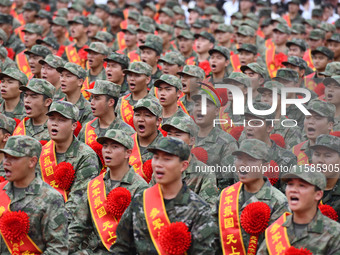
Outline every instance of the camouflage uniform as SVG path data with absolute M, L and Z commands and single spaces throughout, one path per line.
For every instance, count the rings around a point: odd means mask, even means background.
M 176 51 L 170 51 L 172 52 L 168 52 L 163 56 L 161 56 L 158 62 L 161 63 L 167 63 L 173 65 L 183 66 L 185 65 L 185 61 L 184 56 L 180 53 Z
M 17 54 L 21 52 L 25 49 L 25 46 L 17 36 L 13 33 L 12 33 L 7 40 L 7 42 L 3 44 L 5 45 L 3 46 L 13 49 L 16 55 Z M 0 15 L 0 24 L 10 24 L 13 22 L 13 18 L 11 15 L 1 14 Z
M 110 254 L 103 245 L 95 224 L 92 219 L 88 202 L 87 194 L 85 194 L 83 201 L 87 201 L 80 204 L 76 211 L 72 222 L 69 227 L 70 252 L 74 254 Z M 135 173 L 134 169 L 131 167 L 121 180 L 116 180 L 113 182 L 110 178 L 110 169 L 108 169 L 103 178 L 105 185 L 106 195 L 115 188 L 120 187 L 126 188 L 130 192 L 132 199 L 136 193 L 143 191 L 148 186 L 142 177 Z M 115 141 L 125 146 L 129 149 L 132 149 L 133 145 L 133 139 L 126 133 L 119 130 L 108 130 L 104 136 L 98 138 L 98 142 L 103 143 L 107 139 Z
M 333 62 L 328 64 L 327 63 L 326 69 L 324 73 L 328 75 L 326 76 L 333 76 L 331 77 L 325 78 L 323 82 L 325 86 L 327 86 L 333 83 L 338 86 L 340 86 L 340 72 L 338 68 L 340 68 L 340 62 Z M 334 120 L 333 131 L 340 131 L 340 116 L 334 116 Z M 327 67 L 329 68 L 327 71 Z
M 210 214 L 208 205 L 196 194 L 192 191 L 183 182 L 183 186 L 175 198 L 165 201 L 165 209 L 171 223 L 180 221 L 185 223 L 188 227 L 190 231 L 192 239 L 190 247 L 186 254 L 214 254 L 215 250 L 215 237 L 217 234 L 217 228 Z M 117 229 L 117 239 L 115 244 L 111 247 L 111 251 L 115 254 L 158 254 L 150 237 L 143 208 L 143 193 L 139 192 L 135 197 L 123 215 Z M 149 147 L 151 151 L 158 150 L 164 151 L 179 157 L 183 160 L 187 160 L 190 154 L 190 148 L 181 140 L 173 138 L 164 137 L 157 142 L 159 143 Z
M 324 72 L 321 72 L 319 73 L 327 77 L 335 76 L 339 76 L 340 74 L 340 62 L 331 62 L 327 64 Z
M 85 49 L 86 52 L 90 52 L 90 51 L 106 56 L 109 54 L 109 50 L 105 44 L 100 42 L 94 42 L 90 44 L 89 48 Z M 94 76 L 95 75 L 91 75 L 90 69 L 87 70 L 87 76 L 89 80 L 89 84 L 97 80 L 106 80 L 106 74 L 104 66 L 101 71 L 98 75 Z
M 209 53 L 210 57 L 214 52 L 216 52 L 223 55 L 226 59 L 226 60 L 230 60 L 230 53 L 228 49 L 224 47 L 220 46 L 214 46 L 214 48 L 210 50 L 209 49 Z M 226 67 L 225 70 L 223 79 L 228 77 L 232 71 L 232 67 L 231 69 L 229 68 L 228 67 L 232 65 L 228 65 L 227 69 Z M 215 83 L 213 78 L 213 74 L 211 73 L 210 72 L 210 76 L 209 83 L 210 81 L 213 85 Z
M 74 167 L 75 171 L 75 178 L 68 195 L 68 199 L 66 203 L 66 210 L 70 213 L 69 218 L 69 222 L 73 221 L 72 220 L 72 215 L 75 211 L 79 204 L 83 202 L 82 198 L 86 193 L 87 183 L 99 174 L 100 169 L 96 153 L 87 145 L 81 142 L 75 137 L 74 137 L 71 144 L 65 153 L 56 153 L 56 159 L 57 163 L 64 162 L 68 162 Z M 77 120 L 78 116 L 78 112 L 76 107 L 72 104 L 68 102 L 62 101 L 57 101 L 52 103 L 48 114 L 56 112 L 62 115 L 66 118 L 74 120 Z
M 83 125 L 87 122 L 93 119 L 92 110 L 90 104 L 84 97 L 80 92 L 80 96 L 78 100 L 75 104 L 75 106 L 77 106 L 79 110 L 79 122 Z M 79 78 L 85 80 L 86 75 L 86 71 L 80 66 L 76 64 L 68 62 L 62 67 L 58 67 L 57 70 L 60 73 L 65 70 L 68 71 Z M 67 101 L 67 97 L 63 100 Z
M 192 40 L 192 44 L 194 45 L 194 40 L 195 40 L 194 36 L 191 32 L 191 31 L 183 29 L 180 34 L 179 34 L 177 38 L 178 40 L 182 37 L 189 40 Z M 193 49 L 192 52 L 185 60 L 185 62 L 186 64 L 189 59 L 193 59 L 194 64 L 197 65 L 198 65 L 198 55 Z
M 16 124 L 16 122 L 11 118 L 5 116 L 4 114 L 0 113 L 0 130 L 1 128 L 4 132 L 8 132 L 11 136 L 12 135 L 14 130 L 15 130 Z M 3 163 L 1 160 L 0 165 L 0 176 L 6 177 L 5 176 L 5 172 L 3 167 Z
M 287 229 L 286 230 L 290 245 L 296 248 L 304 248 L 309 250 L 313 254 L 340 254 L 340 224 L 325 216 L 318 210 L 313 219 L 309 223 L 304 225 L 305 226 L 301 235 L 297 236 L 295 229 L 295 224 L 293 220 L 293 215 L 288 215 L 286 221 L 281 225 Z M 326 180 L 322 173 L 317 172 L 305 171 L 307 168 L 295 168 L 291 173 L 286 173 L 283 177 L 283 181 L 286 181 L 290 178 L 299 178 L 317 187 L 323 191 L 326 186 Z M 260 246 L 257 254 L 262 255 L 268 254 L 266 242 L 264 241 Z
M 64 206 L 64 202 L 62 197 L 54 188 L 43 182 L 41 178 L 36 176 L 35 178 L 27 187 L 20 189 L 15 188 L 12 182 L 8 182 L 3 189 L 11 200 L 10 207 L 10 211 L 22 211 L 26 212 L 29 218 L 29 228 L 28 235 L 37 246 L 42 250 L 43 254 L 68 254 L 68 242 L 67 219 L 67 214 Z M 30 157 L 39 156 L 41 152 L 41 144 L 33 138 L 26 136 L 16 136 L 8 138 L 5 148 L 0 151 L 15 157 Z M 4 241 L 1 235 L 0 240 L 0 253 L 5 255 L 10 254 Z
M 62 17 L 57 16 L 57 17 L 54 18 L 51 23 L 53 26 L 53 24 L 58 26 L 67 27 L 68 27 L 68 23 L 66 19 Z M 63 44 L 63 46 L 67 46 L 71 44 L 71 42 L 67 37 Z M 65 57 L 67 58 L 66 55 L 65 53 Z M 66 60 L 64 57 L 62 58 Z

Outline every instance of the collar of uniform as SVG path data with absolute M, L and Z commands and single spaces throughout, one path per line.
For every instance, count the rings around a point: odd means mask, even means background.
M 189 200 L 190 196 L 190 191 L 187 186 L 185 182 L 183 180 L 182 183 L 183 184 L 181 189 L 175 198 L 171 199 L 170 201 L 177 205 L 188 205 Z
M 310 146 L 310 141 L 308 140 L 302 145 L 301 150 L 303 151 L 309 148 Z
M 207 142 L 215 143 L 216 141 L 219 137 L 218 133 L 219 131 L 223 132 L 222 130 L 216 127 L 213 127 L 209 134 L 200 141 L 201 144 L 203 140 L 205 144 Z
M 273 187 L 269 181 L 267 177 L 263 177 L 263 178 L 265 182 L 263 186 L 261 188 L 255 195 L 259 200 L 270 200 L 272 197 L 272 187 Z
M 68 157 L 76 157 L 79 150 L 79 140 L 74 136 L 73 135 L 73 140 L 71 144 L 67 150 L 65 154 Z
M 25 194 L 35 194 L 39 193 L 40 188 L 43 182 L 41 178 L 37 176 L 37 173 L 35 173 L 35 177 L 33 181 L 29 184 L 29 186 L 25 188 Z M 6 192 L 11 199 L 11 200 L 15 199 L 13 198 L 14 194 L 14 186 L 12 182 L 8 182 L 4 187 L 3 189 L 7 191 L 8 192 Z M 13 200 L 12 202 L 14 202 Z
M 132 166 L 131 165 L 128 171 L 123 177 L 120 181 L 120 183 L 123 183 L 132 184 L 133 182 L 135 172 Z M 104 176 L 104 181 L 108 180 L 110 177 L 110 173 L 109 175 L 110 170 L 109 168 Z
M 86 108 L 85 107 L 86 102 L 88 102 L 81 93 L 80 95 L 80 98 L 78 100 L 74 105 L 78 107 L 79 110 Z M 68 101 L 66 97 L 65 100 L 66 101 Z
M 318 209 L 316 214 L 312 220 L 308 225 L 307 228 L 307 232 L 311 232 L 320 233 L 320 235 L 323 231 L 323 217 L 324 217 L 320 210 Z M 286 221 L 281 225 L 284 227 L 288 227 L 286 228 L 293 227 L 293 215 L 289 215 L 291 216 L 288 216 Z

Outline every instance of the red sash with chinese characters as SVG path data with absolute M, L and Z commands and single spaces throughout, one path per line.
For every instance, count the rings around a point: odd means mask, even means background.
M 85 142 L 88 146 L 89 145 L 93 142 L 96 141 L 97 136 L 94 130 L 95 130 L 95 128 L 91 126 L 93 122 L 97 120 L 99 118 L 96 118 L 88 122 L 85 126 Z
M 311 49 L 307 49 L 304 54 L 303 58 L 307 63 L 309 67 L 315 71 L 315 69 L 312 58 L 311 53 Z
M 193 56 L 189 58 L 185 61 L 186 65 L 196 65 L 195 58 L 194 56 Z
M 41 171 L 42 179 L 48 184 L 54 188 L 64 197 L 64 200 L 66 203 L 67 199 L 67 192 L 63 189 L 59 188 L 55 181 L 54 175 L 54 171 L 57 165 L 57 161 L 55 151 L 55 145 L 53 140 L 51 140 L 43 146 L 41 155 L 39 161 Z
M 32 73 L 25 54 L 24 55 L 24 51 L 23 51 L 16 55 L 16 62 L 17 64 L 19 69 L 24 73 L 25 73 L 28 78 L 32 76 Z
M 131 155 L 129 159 L 129 164 L 132 165 L 136 173 L 140 175 L 141 177 L 146 178 L 146 177 L 143 171 L 143 162 L 142 160 L 140 151 L 137 138 L 137 133 L 136 133 L 131 136 L 133 138 L 134 142 L 134 147 L 133 147 Z
M 136 50 L 130 52 L 126 55 L 129 57 L 130 61 L 130 63 L 138 61 L 142 61 L 140 59 L 140 55 L 138 54 Z
M 274 46 L 274 44 L 272 40 L 272 38 L 268 39 L 265 41 L 265 46 L 267 49 Z
M 292 149 L 293 154 L 296 155 L 297 159 L 297 165 L 300 165 L 309 164 L 309 159 L 305 152 L 301 150 L 302 147 L 307 141 L 300 143 L 294 146 Z
M 179 106 L 189 117 L 190 115 L 184 105 L 182 101 L 178 100 L 177 103 L 178 107 Z
M 315 74 L 316 73 L 312 73 L 310 74 L 306 76 L 305 76 L 304 80 L 305 78 L 305 87 L 313 91 L 314 91 L 318 84 L 317 84 L 313 78 Z
M 292 27 L 290 18 L 289 14 L 285 14 L 284 16 L 283 14 L 283 19 L 286 21 L 288 26 L 291 27 L 291 25 Z
M 122 98 L 120 110 L 121 116 L 124 122 L 130 125 L 133 118 L 133 109 L 132 105 L 130 105 L 129 101 L 126 99 L 131 93 Z M 134 129 L 133 123 L 132 126 Z
M 220 124 L 220 126 L 225 132 L 230 133 L 231 129 L 232 129 L 231 122 L 231 118 L 229 116 L 228 112 L 225 112 L 226 107 L 227 109 L 227 104 L 226 106 L 220 108 L 219 115 L 219 119 L 221 119 L 222 121 L 222 119 L 227 121 L 227 123 Z
M 230 61 L 232 65 L 234 71 L 237 72 L 241 72 L 240 69 L 241 65 L 240 63 L 239 56 L 236 54 L 234 54 L 230 56 Z
M 84 82 L 82 87 L 81 92 L 86 100 L 89 100 L 91 95 L 91 93 L 90 93 L 85 90 L 92 89 L 93 89 L 95 82 L 89 83 L 89 79 L 87 76 Z
M 154 245 L 159 255 L 160 254 L 166 254 L 162 248 L 159 243 L 159 233 L 162 227 L 171 223 L 167 215 L 162 194 L 161 189 L 159 184 L 155 184 L 154 186 L 145 190 L 143 196 L 143 202 L 144 212 L 149 232 Z
M 43 253 L 40 249 L 26 233 L 26 235 L 23 239 L 17 242 L 15 242 L 8 240 L 1 232 L 1 235 L 6 244 L 7 247 L 11 254 L 15 255 L 28 254 L 32 254 L 34 255 Z M 9 182 L 7 181 L 0 183 L 0 217 L 5 213 L 10 211 L 10 205 L 11 201 L 10 199 L 3 188 Z
M 73 46 L 76 44 L 72 44 L 70 45 L 65 47 L 65 52 L 67 56 L 69 62 L 74 63 L 79 65 L 83 68 L 85 69 L 86 68 L 85 63 L 86 63 L 86 59 L 81 59 L 78 53 L 76 48 Z M 80 50 L 87 48 L 89 47 L 86 45 Z
M 283 227 L 282 224 L 286 221 L 286 217 L 292 213 L 286 212 L 270 226 L 266 229 L 265 234 L 267 249 L 270 255 L 284 255 L 286 250 L 291 246 L 289 240 L 286 227 Z
M 119 221 L 113 216 L 107 213 L 104 206 L 104 202 L 107 200 L 105 185 L 103 177 L 104 177 L 105 173 L 100 175 L 88 183 L 87 193 L 90 209 L 91 215 L 102 242 L 105 247 L 109 251 L 111 246 L 115 243 L 117 237 L 116 234 L 116 229 L 118 225 Z
M 27 135 L 26 134 L 25 122 L 30 118 L 26 117 L 18 124 L 18 125 L 15 129 L 13 133 L 13 136 L 23 135 Z
M 245 255 L 246 253 L 243 242 L 241 231 L 240 221 L 239 216 L 239 207 L 238 203 L 239 199 L 239 195 L 242 185 L 241 181 L 225 189 L 221 192 L 221 196 L 219 204 L 219 224 L 220 236 L 223 254 L 234 254 Z
M 124 50 L 122 49 L 126 48 L 126 45 L 124 37 L 124 32 L 121 31 L 117 33 L 117 39 L 118 45 L 120 50 Z M 126 30 L 126 27 L 125 28 Z
M 271 78 L 275 77 L 278 69 L 275 65 L 274 59 L 275 55 L 275 45 L 273 45 L 273 47 L 267 49 L 266 52 L 266 59 L 267 69 Z

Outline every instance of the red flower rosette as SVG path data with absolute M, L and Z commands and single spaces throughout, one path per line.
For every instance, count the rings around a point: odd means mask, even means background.
M 241 214 L 241 226 L 247 233 L 251 235 L 250 240 L 256 241 L 256 245 L 251 242 L 249 243 L 248 250 L 247 254 L 255 254 L 249 251 L 252 249 L 257 250 L 258 236 L 265 231 L 268 226 L 270 218 L 271 210 L 267 204 L 263 202 L 253 202 L 246 206 Z
M 103 146 L 99 143 L 97 141 L 94 141 L 88 145 L 94 150 L 94 151 L 98 156 L 101 162 L 102 166 L 106 165 L 105 164 L 102 152 L 102 148 Z
M 42 146 L 43 146 L 49 141 L 45 140 L 41 140 L 39 141 Z
M 58 187 L 67 191 L 69 190 L 74 180 L 75 176 L 75 171 L 72 165 L 73 164 L 71 164 L 67 162 L 60 162 L 56 167 L 54 174 L 55 179 L 58 186 Z
M 236 126 L 232 127 L 232 128 L 230 132 L 230 136 L 231 135 L 238 141 L 244 129 L 244 126 Z
M 305 248 L 299 248 L 301 249 L 296 248 L 293 246 L 290 247 L 286 250 L 285 255 L 312 255 L 312 252 L 311 252 Z
M 152 159 L 148 160 L 143 164 L 142 169 L 145 176 L 144 178 L 147 183 L 149 183 L 151 180 L 153 172 L 152 165 L 152 160 L 150 160 Z
M 0 219 L 0 228 L 1 232 L 5 237 L 6 238 L 11 241 L 19 241 L 23 239 L 27 234 L 29 230 L 30 225 L 28 216 L 25 212 L 21 211 L 16 211 L 12 212 L 6 212 Z
M 283 62 L 284 62 L 288 60 L 287 54 L 286 56 L 285 54 L 281 52 L 281 53 L 276 54 L 274 57 L 274 65 L 278 68 L 283 67 L 282 61 Z
M 204 148 L 200 147 L 196 147 L 191 150 L 191 153 L 195 155 L 197 159 L 206 164 L 208 160 L 208 154 L 206 150 Z
M 75 133 L 73 134 L 77 137 L 82 127 L 81 123 L 78 121 L 77 122 L 77 126 L 73 133 Z
M 206 76 L 208 76 L 211 71 L 211 68 L 208 60 L 206 60 L 198 63 L 200 64 L 198 66 L 204 70 Z
M 175 222 L 161 228 L 159 232 L 159 241 L 160 245 L 165 252 L 170 255 L 182 255 L 190 248 L 191 240 L 191 234 L 188 230 L 188 228 L 185 223 L 181 222 Z
M 124 212 L 127 208 L 129 205 L 131 201 L 131 193 L 125 188 L 121 187 L 117 187 L 110 191 L 110 193 L 108 194 L 105 206 L 108 213 L 115 217 L 116 219 L 120 219 Z
M 270 137 L 270 139 L 274 141 L 277 145 L 283 148 L 285 148 L 285 141 L 282 135 L 278 134 L 271 134 Z
M 324 215 L 335 221 L 338 221 L 338 215 L 334 208 L 332 206 L 325 204 L 321 205 L 320 203 L 319 208 L 319 209 L 323 215 Z
M 6 181 L 6 179 L 2 176 L 0 176 L 0 183 Z
M 278 165 L 275 161 L 271 160 L 269 166 L 269 171 L 265 172 L 264 175 L 265 176 L 269 179 L 269 182 L 273 185 L 274 185 L 278 182 L 279 178 L 279 174 L 280 174 L 279 170 L 279 166 Z

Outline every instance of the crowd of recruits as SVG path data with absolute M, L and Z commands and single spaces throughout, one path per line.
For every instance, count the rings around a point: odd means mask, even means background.
M 262 173 L 248 174 L 244 172 L 207 174 L 194 172 L 209 166 L 254 166 L 273 161 L 281 166 L 324 164 L 324 170 L 335 169 L 340 162 L 339 138 L 329 133 L 339 130 L 339 53 L 340 37 L 336 32 L 338 24 L 316 24 L 321 15 L 319 9 L 313 10 L 313 18 L 302 22 L 305 26 L 294 23 L 294 8 L 290 8 L 284 19 L 268 20 L 268 9 L 264 8 L 255 16 L 243 8 L 233 16 L 231 26 L 226 25 L 213 7 L 205 7 L 205 22 L 198 19 L 202 13 L 200 8 L 190 9 L 189 26 L 185 24 L 180 6 L 156 8 L 152 3 L 145 5 L 142 17 L 138 12 L 138 5 L 128 5 L 129 13 L 125 23 L 124 12 L 115 7 L 109 12 L 106 5 L 94 5 L 88 11 L 96 15 L 85 18 L 84 8 L 76 2 L 71 5 L 68 13 L 59 8 L 53 20 L 50 12 L 40 9 L 44 3 L 27 2 L 23 7 L 22 23 L 19 27 L 9 1 L 2 1 L 0 18 L 1 66 L 1 125 L 2 173 L 8 181 L 2 184 L 2 195 L 10 197 L 10 211 L 25 211 L 29 216 L 31 226 L 28 235 L 39 251 L 32 251 L 30 246 L 20 246 L 29 251 L 50 254 L 137 254 L 155 253 L 160 251 L 159 243 L 151 238 L 152 232 L 143 210 L 145 203 L 142 191 L 149 187 L 143 178 L 143 163 L 152 158 L 154 174 L 149 186 L 158 183 L 165 203 L 162 213 L 173 222 L 182 220 L 189 228 L 193 239 L 188 254 L 239 253 L 249 248 L 250 236 L 239 224 L 222 231 L 225 215 L 219 202 L 231 186 L 242 183 L 239 193 L 235 195 L 239 205 L 238 217 L 247 204 L 258 201 L 266 202 L 271 208 L 271 225 L 286 211 L 294 212 L 283 224 L 288 234 L 288 245 L 305 248 L 316 254 L 339 254 L 338 224 L 323 216 L 317 208 L 319 202 L 331 205 L 339 213 L 339 173 L 328 171 L 323 175 L 304 171 L 283 175 L 274 187 Z M 232 94 L 200 84 L 204 80 L 213 84 L 222 81 L 240 87 L 246 98 L 247 88 L 251 88 L 255 109 L 267 110 L 273 102 L 273 88 L 277 88 L 280 107 L 281 87 L 304 87 L 309 89 L 315 99 L 308 103 L 307 108 L 313 115 L 305 117 L 293 104 L 287 108 L 287 118 L 297 120 L 299 126 L 285 129 L 278 122 L 272 127 L 265 119 L 283 119 L 279 106 L 275 113 L 267 116 L 257 116 L 247 109 L 245 116 L 234 115 Z M 116 232 L 109 231 L 115 221 L 98 228 L 95 212 L 91 211 L 88 183 L 95 180 L 104 181 L 106 193 L 117 187 L 126 187 L 134 199 L 121 220 Z M 48 169 L 61 162 L 70 162 L 76 171 L 74 182 L 68 192 L 58 189 Z M 233 138 L 230 120 L 235 122 L 252 121 L 259 126 L 246 125 L 238 141 Z M 99 160 L 89 145 L 96 140 L 103 145 L 103 163 Z M 4 241 L 3 234 L 0 245 L 2 255 L 13 251 L 13 243 Z M 263 233 L 259 238 L 259 255 L 269 250 Z M 201 114 L 201 97 L 204 93 L 207 97 L 207 115 Z M 270 134 L 279 134 L 285 139 L 282 148 L 271 138 Z M 230 121 L 215 128 L 212 122 L 218 116 Z M 194 147 L 204 148 L 199 159 L 189 151 Z M 233 228 L 241 228 L 240 235 L 229 236 Z M 278 61 L 281 52 L 288 56 L 287 61 Z M 80 124 L 82 128 L 76 139 L 73 132 Z M 265 38 L 256 35 L 259 24 Z M 99 175 L 104 164 L 108 168 L 105 175 Z M 298 6 L 297 1 L 289 1 L 288 6 Z M 42 147 L 37 141 L 51 141 Z M 241 1 L 241 8 L 252 1 Z M 296 98 L 300 95 L 291 93 L 288 98 Z M 22 120 L 17 127 L 13 118 Z M 255 7 L 264 7 L 260 0 Z M 278 246 L 282 255 L 285 247 Z M 286 197 L 275 187 L 286 192 Z M 176 38 L 173 42 L 173 24 Z

